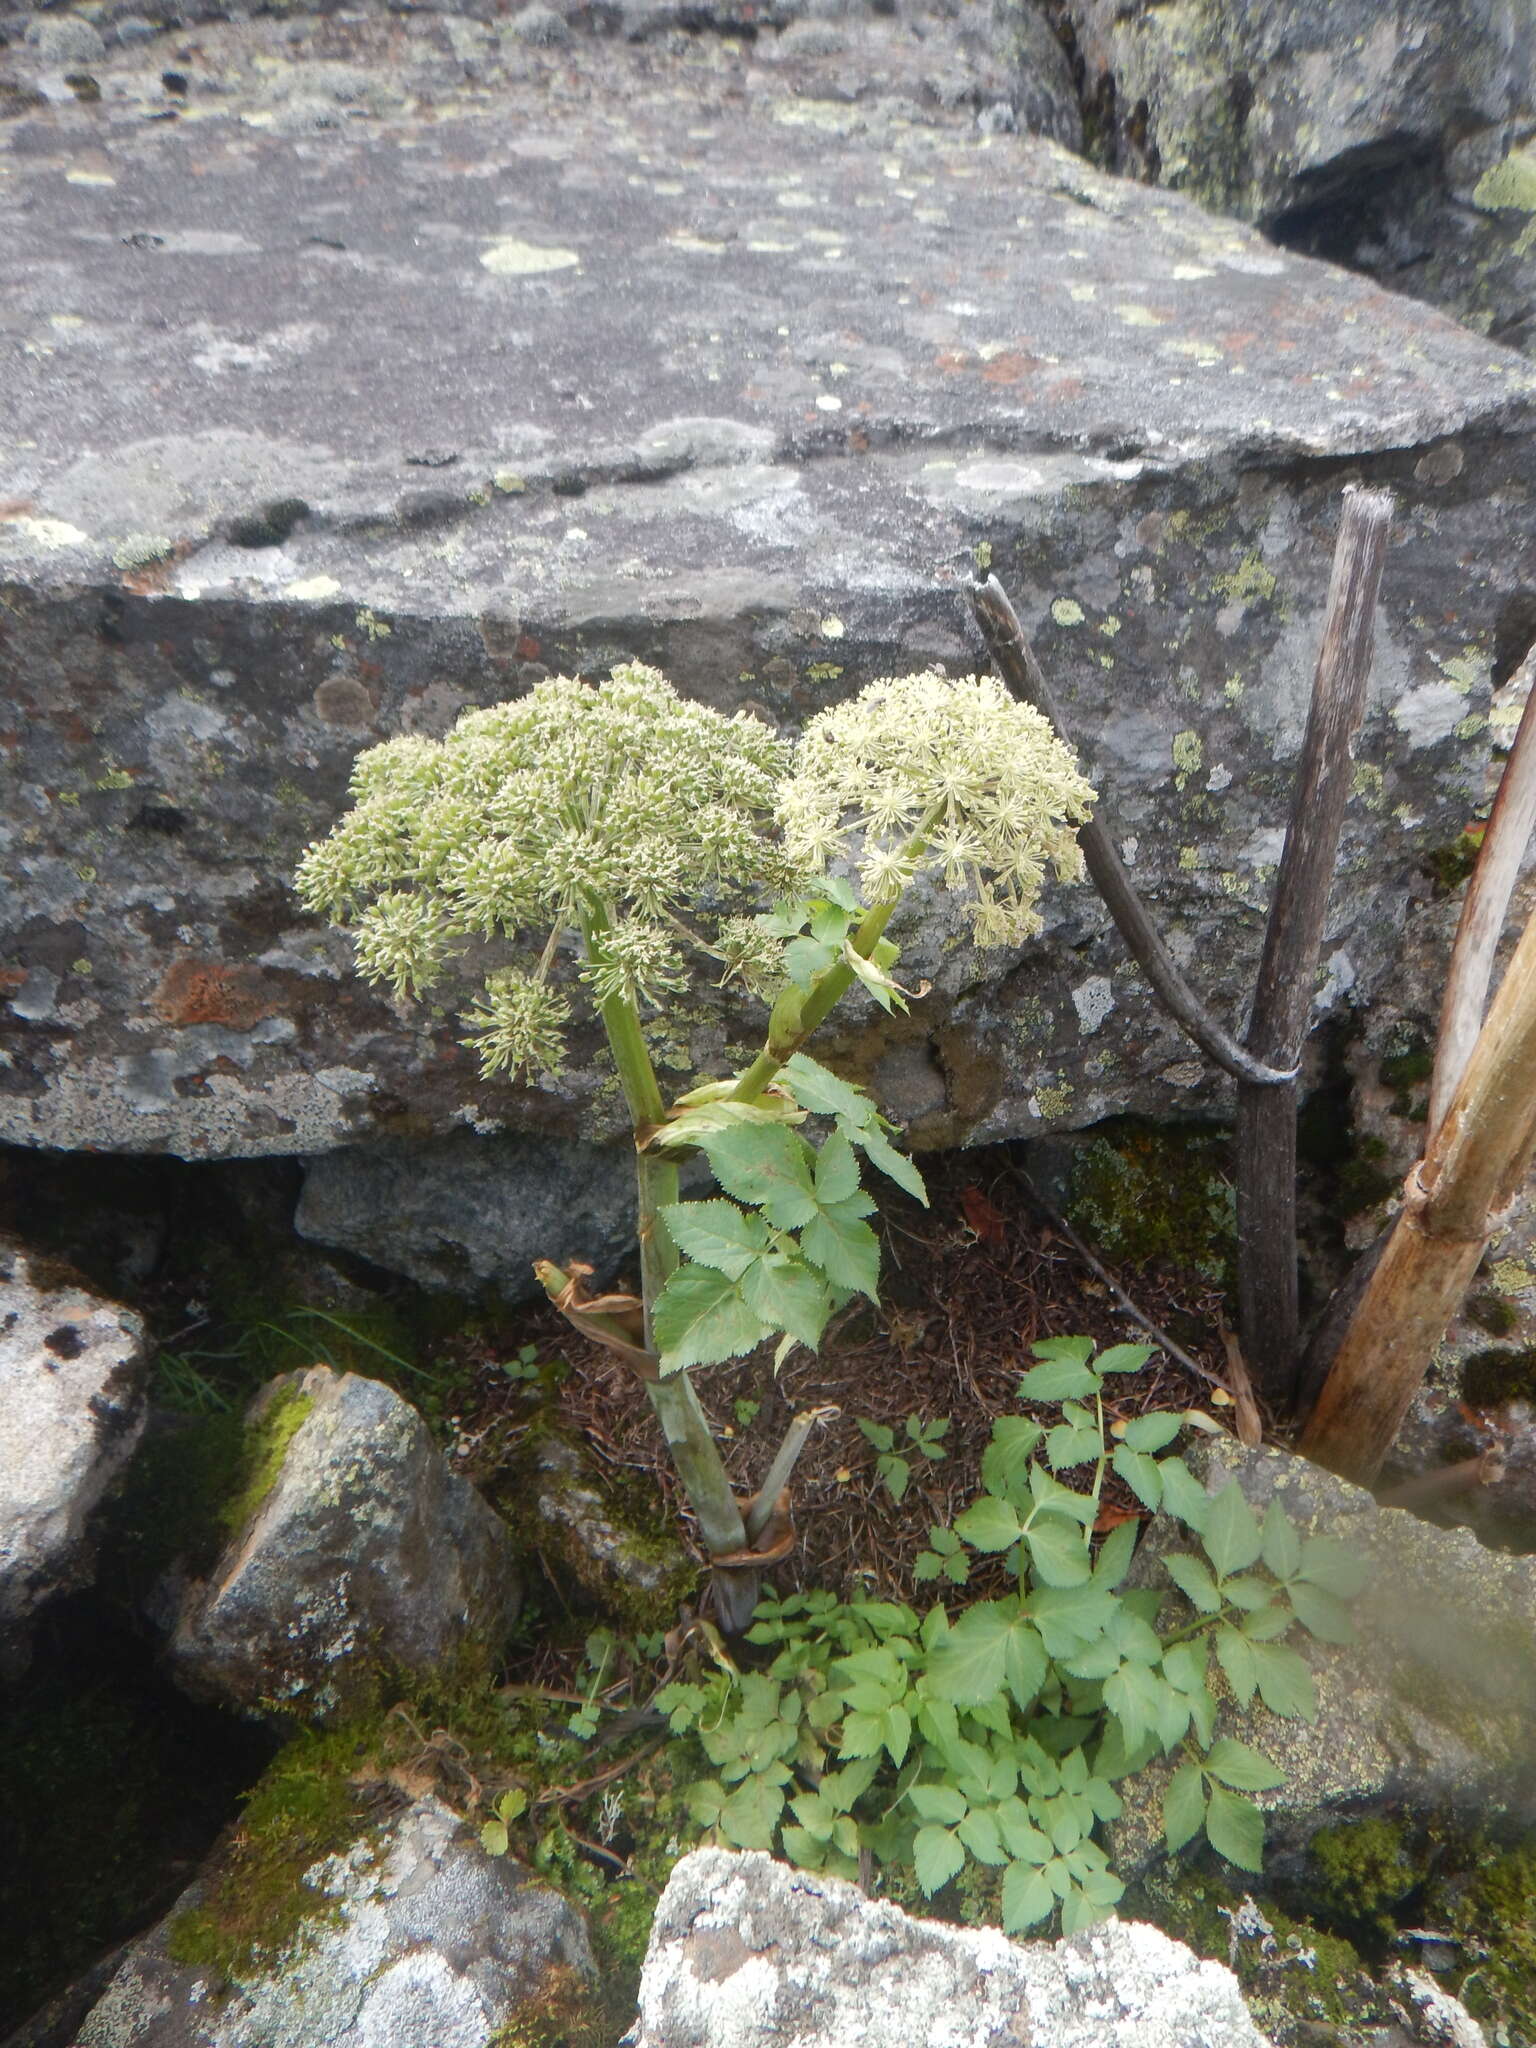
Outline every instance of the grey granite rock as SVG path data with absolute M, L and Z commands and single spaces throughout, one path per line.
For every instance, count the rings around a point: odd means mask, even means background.
M 1370 1495 L 1281 1450 L 1246 1451 L 1225 1437 L 1189 1458 L 1214 1494 L 1234 1476 L 1261 1519 L 1270 1500 L 1277 1499 L 1304 1535 L 1325 1534 L 1342 1542 L 1368 1565 L 1369 1579 L 1352 1606 L 1355 1642 L 1337 1646 L 1297 1632 L 1292 1640 L 1311 1668 L 1320 1711 L 1315 1724 L 1231 1705 L 1221 1726 L 1269 1757 L 1288 1774 L 1283 1787 L 1254 1796 L 1267 1815 L 1266 1869 L 1271 1875 L 1299 1869 L 1308 1839 L 1328 1821 L 1385 1811 L 1430 1820 L 1453 1815 L 1479 1827 L 1536 1825 L 1536 1560 L 1484 1550 L 1468 1530 L 1442 1530 L 1399 1510 L 1378 1508 Z M 1162 1852 L 1161 1798 L 1167 1767 L 1156 1763 L 1121 1786 L 1127 1810 L 1111 1829 L 1110 1860 L 1129 1878 Z M 1169 1585 L 1157 1561 L 1166 1550 L 1191 1547 L 1183 1532 L 1160 1518 L 1151 1523 L 1133 1564 L 1132 1583 Z
M 1058 1944 L 1011 1942 L 994 1929 L 962 1929 L 911 1917 L 841 1881 L 789 1868 L 762 1854 L 710 1849 L 689 1855 L 676 1864 L 657 1911 L 641 1982 L 639 2019 L 626 2048 L 887 2048 L 897 2041 L 930 2048 L 1011 2048 L 1035 2042 L 1063 2048 L 1264 2048 L 1232 1974 L 1148 1926 L 1112 1921 Z
M 128 1463 L 144 1427 L 146 1351 L 143 1323 L 137 1314 L 93 1294 L 78 1277 L 14 1241 L 0 1239 L 0 1666 L 25 1661 L 25 1621 L 51 1595 L 89 1582 L 93 1570 L 90 1518 L 103 1496 Z
M 207 1577 L 186 1583 L 166 1657 L 173 1675 L 190 1690 L 255 1717 L 277 1715 L 321 1722 L 370 1697 L 380 1669 L 431 1670 L 470 1644 L 497 1649 L 517 1616 L 522 1585 L 507 1528 L 465 1480 L 451 1473 L 417 1412 L 378 1382 L 317 1367 L 273 1381 L 252 1407 L 252 1491 L 228 1544 Z
M 208 26 L 181 102 L 130 52 L 108 53 L 100 104 L 48 103 L 1 125 L 4 304 L 27 365 L 5 428 L 0 533 L 4 647 L 17 708 L 0 827 L 10 891 L 0 921 L 0 1135 L 27 1144 L 218 1155 L 300 1153 L 458 1127 L 604 1137 L 619 1123 L 611 1086 L 587 1047 L 559 1090 L 480 1083 L 448 1017 L 399 1008 L 351 977 L 345 943 L 303 919 L 287 885 L 296 854 L 335 819 L 353 755 L 390 731 L 433 731 L 549 669 L 596 673 L 624 653 L 657 661 L 690 693 L 792 723 L 877 673 L 975 661 L 957 581 L 984 541 L 1036 637 L 1135 872 L 1214 1005 L 1235 1022 L 1246 997 L 1317 637 L 1341 482 L 1360 475 L 1402 492 L 1319 1009 L 1366 1002 L 1388 966 L 1420 861 L 1459 831 L 1483 771 L 1491 671 L 1535 531 L 1530 367 L 1408 301 L 1289 254 L 1169 193 L 1107 178 L 1046 142 L 977 130 L 977 96 L 923 101 L 925 44 L 896 42 L 848 99 L 821 59 L 708 37 L 644 50 L 586 35 L 550 58 L 521 47 L 469 87 L 432 21 L 336 20 L 306 23 Z M 898 1075 L 920 1144 L 1040 1133 L 1122 1111 L 1213 1114 L 1225 1098 L 1147 999 L 1091 893 L 1054 891 L 1040 940 L 1016 957 L 975 956 L 938 912 L 909 927 L 910 966 L 935 988 L 905 1019 L 850 1010 L 841 1050 L 856 1073 Z M 763 1024 L 702 990 L 663 1020 L 668 1073 L 720 1068 Z
M 27 28 L 25 39 L 27 47 L 35 52 L 42 62 L 53 65 L 70 65 L 96 62 L 105 54 L 106 43 L 99 30 L 83 15 L 69 11 L 38 15 Z
M 1085 71 L 1085 92 L 1111 108 L 1124 165 L 1248 218 L 1281 219 L 1298 210 L 1314 210 L 1369 179 L 1442 185 L 1465 195 L 1491 162 L 1528 131 L 1536 104 L 1528 50 L 1535 19 L 1526 0 L 1435 0 L 1435 5 L 1377 5 L 1374 0 L 1182 0 L 1175 7 L 1144 0 L 1067 0 Z
M 573 1991 L 590 1993 L 597 1977 L 585 1928 L 577 1910 L 510 1859 L 489 1859 L 456 1815 L 428 1797 L 416 1802 L 381 1830 L 315 1865 L 303 1880 L 314 1892 L 314 1911 L 282 1953 L 246 1968 L 230 1983 L 172 1959 L 168 1940 L 178 1914 L 194 1907 L 219 1876 L 217 1863 L 161 1926 L 131 1949 L 74 2038 L 75 2048 L 320 2048 L 481 2048 L 518 2039 L 513 2027 L 542 2025 L 552 1995 L 570 2010 Z
M 309 1162 L 294 1225 L 303 1238 L 360 1254 L 427 1287 L 472 1294 L 490 1285 L 511 1301 L 533 1297 L 540 1291 L 531 1267 L 537 1258 L 584 1260 L 604 1283 L 635 1246 L 635 1187 L 632 1149 L 460 1131 L 416 1146 L 403 1141 L 320 1154 Z

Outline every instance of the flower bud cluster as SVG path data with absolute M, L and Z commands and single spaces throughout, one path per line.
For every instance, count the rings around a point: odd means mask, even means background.
M 819 714 L 806 729 L 777 806 L 785 849 L 792 862 L 818 872 L 838 856 L 856 859 L 864 901 L 875 904 L 895 898 L 920 871 L 938 875 L 947 888 L 969 896 L 973 938 L 978 946 L 1017 944 L 1041 929 L 1036 904 L 1048 862 L 1063 879 L 1077 879 L 1084 870 L 1074 826 L 1087 818 L 1095 794 L 1047 719 L 988 677 L 951 679 L 934 671 L 875 681 L 853 699 Z

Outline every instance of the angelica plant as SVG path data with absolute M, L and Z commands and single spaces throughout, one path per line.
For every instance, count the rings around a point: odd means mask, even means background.
M 797 1418 L 760 1491 L 744 1506 L 734 1498 L 687 1369 L 747 1354 L 766 1340 L 817 1347 L 831 1315 L 857 1293 L 875 1298 L 879 1263 L 861 1160 L 922 1197 L 922 1180 L 867 1096 L 808 1057 L 805 1041 L 856 982 L 886 1008 L 905 1003 L 886 926 L 903 893 L 922 876 L 967 899 L 977 944 L 1014 944 L 1039 927 L 1036 901 L 1048 865 L 1071 877 L 1081 869 L 1073 832 L 1094 794 L 1046 720 L 991 680 L 926 673 L 882 681 L 816 718 L 794 745 L 745 712 L 729 717 L 681 698 L 656 670 L 628 663 L 597 684 L 552 677 L 518 701 L 465 713 L 443 740 L 402 736 L 362 754 L 353 771 L 351 811 L 302 858 L 296 883 L 307 906 L 351 930 L 358 972 L 402 998 L 419 998 L 451 981 L 464 992 L 459 1016 L 485 1076 L 558 1074 L 570 1025 L 585 1010 L 602 1023 L 627 1106 L 636 1144 L 641 1295 L 585 1296 L 578 1267 L 539 1262 L 540 1280 L 573 1324 L 615 1351 L 644 1379 L 716 1571 L 717 1604 L 730 1629 L 746 1625 L 761 1569 L 793 1540 L 780 1498 L 811 1418 Z M 741 1074 L 702 1079 L 668 1104 L 646 1043 L 651 1022 L 703 964 L 771 1004 L 762 1050 Z M 677 1161 L 693 1151 L 706 1157 L 722 1194 L 680 1202 Z M 825 1135 L 813 1145 L 801 1129 L 814 1117 Z

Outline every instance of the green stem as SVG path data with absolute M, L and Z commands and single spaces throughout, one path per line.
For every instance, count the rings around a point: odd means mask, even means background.
M 718 1556 L 747 1548 L 747 1534 L 714 1438 L 686 1371 L 647 1383 L 647 1392 L 708 1551 Z M 652 1320 L 655 1301 L 679 1259 L 660 1212 L 678 1199 L 678 1168 L 654 1154 L 637 1150 L 637 1201 L 646 1346 L 653 1351 Z M 634 1003 L 616 994 L 600 1004 L 600 1013 L 637 1139 L 662 1121 L 665 1107 Z M 717 1576 L 722 1619 L 730 1633 L 743 1628 L 757 1597 L 756 1585 L 745 1585 L 746 1573 Z M 600 957 L 608 920 L 599 908 L 583 914 L 583 935 L 589 957 Z
M 788 1028 L 776 1031 L 772 1024 L 763 1049 L 737 1083 L 731 1099 L 748 1102 L 759 1098 L 785 1063 L 801 1048 L 856 979 L 853 968 L 840 958 L 816 977 Z M 900 899 L 899 895 L 868 909 L 848 943 L 861 958 L 870 959 Z M 903 849 L 904 857 L 915 862 L 923 852 L 929 834 L 946 809 L 942 801 L 932 805 Z

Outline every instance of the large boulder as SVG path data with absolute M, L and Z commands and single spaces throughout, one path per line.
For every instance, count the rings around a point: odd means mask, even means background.
M 1536 1560 L 1489 1552 L 1465 1529 L 1439 1529 L 1403 1510 L 1379 1508 L 1369 1494 L 1279 1449 L 1246 1450 L 1222 1438 L 1190 1458 L 1213 1494 L 1234 1478 L 1260 1519 L 1275 1499 L 1304 1535 L 1323 1534 L 1342 1542 L 1368 1566 L 1369 1578 L 1351 1610 L 1356 1638 L 1343 1646 L 1296 1632 L 1294 1642 L 1311 1668 L 1319 1709 L 1316 1723 L 1273 1716 L 1257 1702 L 1247 1710 L 1230 1703 L 1222 1727 L 1268 1756 L 1287 1773 L 1283 1787 L 1254 1796 L 1267 1815 L 1266 1867 L 1296 1875 L 1311 1837 L 1327 1823 L 1391 1813 L 1427 1824 L 1457 1821 L 1470 1830 L 1522 1830 L 1536 1826 Z M 1128 1878 L 1147 1866 L 1162 1848 L 1161 1796 L 1170 1766 L 1155 1764 L 1123 1785 L 1127 1809 L 1112 1831 L 1111 1861 Z M 1160 1557 L 1190 1542 L 1165 1519 L 1154 1519 L 1137 1553 L 1132 1580 L 1167 1587 Z
M 604 1282 L 636 1244 L 635 1173 L 632 1147 L 603 1147 L 504 1134 L 481 1135 L 463 1130 L 415 1144 L 400 1140 L 321 1153 L 309 1161 L 293 1225 L 304 1239 L 356 1253 L 431 1288 L 471 1295 L 489 1285 L 510 1301 L 540 1293 L 532 1262 L 547 1257 L 562 1265 L 579 1258 Z
M 994 1929 L 963 1929 L 915 1918 L 836 1879 L 791 1869 L 762 1854 L 711 1849 L 694 1852 L 676 1864 L 657 1910 L 641 1982 L 639 2019 L 624 2048 L 877 2048 L 899 2041 L 935 2048 L 1006 2048 L 1046 2041 L 1054 2048 L 1160 2048 L 1264 2048 L 1232 1974 L 1148 1926 L 1114 1921 L 1059 1943 L 1013 1943 Z
M 0 1241 L 0 1670 L 25 1660 L 25 1622 L 42 1603 L 58 1592 L 89 1583 L 94 1564 L 90 1520 L 101 1499 L 127 1466 L 144 1427 L 147 1354 L 143 1322 L 135 1313 L 95 1295 L 73 1271 L 6 1238 Z
M 398 1006 L 352 977 L 346 942 L 302 917 L 288 884 L 297 853 L 336 819 L 354 754 L 393 731 L 430 731 L 550 670 L 597 672 L 621 654 L 655 660 L 689 693 L 789 724 L 882 671 L 977 662 L 957 582 L 984 541 L 1032 629 L 1134 871 L 1216 1007 L 1235 1019 L 1247 995 L 1316 648 L 1341 484 L 1352 475 L 1397 487 L 1404 506 L 1385 580 L 1376 676 L 1319 999 L 1325 1009 L 1368 998 L 1393 953 L 1411 881 L 1427 851 L 1456 837 L 1482 772 L 1504 620 L 1527 599 L 1535 519 L 1529 367 L 1412 303 L 1275 248 L 1172 194 L 1106 178 L 1057 148 L 881 86 L 847 100 L 755 42 L 500 41 L 446 106 L 440 23 L 367 17 L 323 26 L 253 22 L 203 29 L 181 93 L 127 50 L 98 65 L 99 101 L 47 95 L 9 121 L 5 301 L 29 368 L 13 402 L 0 525 L 0 642 L 17 713 L 5 733 L 8 898 L 0 919 L 0 1135 L 24 1144 L 252 1156 L 497 1128 L 602 1138 L 621 1120 L 604 1063 L 581 1052 L 559 1088 L 481 1082 L 448 1014 Z M 1091 891 L 1052 894 L 1041 940 L 1016 956 L 975 955 L 940 905 L 907 924 L 908 966 L 935 986 L 907 1018 L 850 1009 L 841 1050 L 925 1144 L 1041 1132 L 1129 1108 L 1164 1116 L 1211 1104 L 1208 1073 L 1149 1001 Z M 763 1026 L 702 989 L 661 1021 L 667 1073 L 719 1064 Z
M 451 1472 L 417 1412 L 379 1382 L 319 1367 L 277 1379 L 258 1397 L 248 1421 L 245 1492 L 229 1506 L 230 1539 L 208 1576 L 184 1584 L 167 1656 L 172 1672 L 188 1689 L 253 1716 L 279 1715 L 324 1722 L 371 1698 L 381 1671 L 429 1671 L 465 1651 L 495 1654 L 517 1616 L 522 1586 L 509 1531 L 466 1480 Z
M 1482 174 L 1528 132 L 1536 109 L 1528 47 L 1536 20 L 1523 0 L 1436 0 L 1434 5 L 1362 0 L 1067 0 L 1066 10 L 1084 66 L 1084 92 L 1110 113 L 1113 136 L 1125 165 L 1244 217 L 1283 224 L 1369 184 L 1470 192 Z
M 277 1952 L 262 1950 L 230 1974 L 177 1956 L 189 1945 L 185 1928 L 221 1881 L 217 1862 L 159 1927 L 128 1951 L 100 2000 L 71 2039 L 76 2048 L 332 2048 L 490 2048 L 490 2043 L 560 2038 L 559 2023 L 579 2019 L 595 1988 L 596 1970 L 581 1916 L 559 1893 L 538 1884 L 515 1861 L 487 1857 L 457 1816 L 431 1797 L 420 1799 L 377 1832 L 316 1863 L 299 1879 L 314 1899 Z

